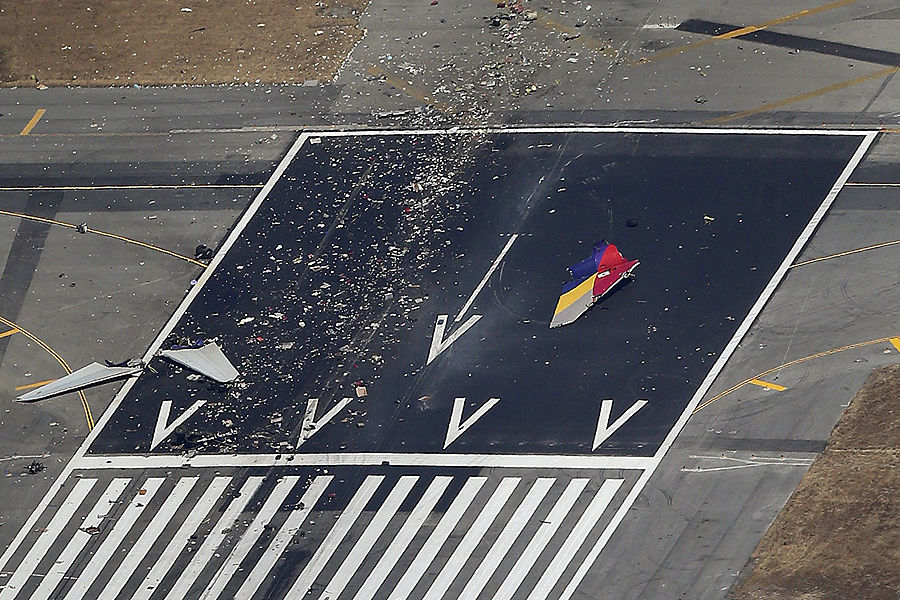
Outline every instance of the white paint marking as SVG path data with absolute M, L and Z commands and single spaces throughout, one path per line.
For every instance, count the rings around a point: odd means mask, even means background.
M 159 509 L 147 527 L 140 536 L 99 595 L 98 600 L 118 600 L 122 589 L 135 572 L 139 565 L 173 516 L 197 481 L 199 477 L 187 477 L 179 480 L 173 490 Z
M 525 549 L 520 555 L 496 593 L 491 600 L 510 600 L 534 565 L 538 558 L 557 531 L 590 480 L 586 478 L 577 478 L 571 480 L 551 510 L 547 517 L 541 520 L 541 525 Z
M 196 550 L 190 563 L 182 570 L 181 574 L 167 596 L 167 600 L 183 600 L 204 569 L 212 559 L 214 554 L 232 529 L 249 502 L 265 478 L 261 475 L 247 478 L 238 495 L 231 501 L 198 550 Z
M 534 483 L 522 502 L 517 508 L 475 571 L 470 577 L 459 598 L 470 598 L 475 599 L 484 588 L 519 536 L 556 480 L 552 478 L 539 478 Z
M 386 462 L 393 466 L 427 467 L 520 468 L 583 469 L 646 469 L 653 464 L 653 457 L 627 456 L 491 454 L 418 453 L 338 453 L 198 455 L 187 457 L 179 455 L 91 455 L 79 458 L 74 464 L 81 469 L 228 468 L 319 466 L 323 467 L 346 466 L 380 466 Z
M 171 400 L 163 400 L 161 404 L 150 447 L 151 451 L 178 427 L 200 409 L 206 402 L 206 400 L 198 400 L 181 415 L 170 424 L 167 425 L 173 401 Z
M 213 599 L 218 598 L 241 564 L 256 543 L 270 521 L 300 478 L 299 476 L 292 475 L 285 477 L 278 482 L 249 527 L 234 547 L 227 559 L 212 579 L 201 596 L 201 600 Z
M 466 398 L 464 397 L 455 398 L 448 427 L 447 433 L 443 447 L 445 449 L 454 441 L 459 437 L 494 406 L 501 400 L 498 398 L 491 398 L 475 411 L 465 422 L 461 422 L 463 410 Z
M 650 477 L 659 465 L 690 417 L 770 298 L 825 215 L 836 197 L 878 134 L 877 132 L 867 132 L 859 146 L 823 201 L 741 324 L 660 446 L 653 458 L 653 465 L 643 472 L 593 547 L 588 553 L 558 600 L 570 600 L 577 588 L 628 511 L 640 494 Z
M 31 600 L 48 600 L 57 586 L 69 570 L 92 536 L 87 530 L 98 528 L 103 524 L 103 520 L 112 509 L 119 497 L 131 481 L 131 478 L 115 478 L 110 483 L 107 488 L 84 519 L 80 526 L 42 580 L 36 591 L 31 596 Z
M 546 600 L 570 563 L 607 508 L 624 481 L 620 479 L 607 479 L 602 485 L 593 498 L 572 530 L 556 553 L 553 559 L 531 591 L 527 600 Z
M 393 590 L 383 597 L 393 600 L 407 600 L 415 587 L 457 525 L 459 521 L 487 480 L 487 477 L 473 477 L 468 479 L 410 565 Z
M 116 522 L 113 528 L 65 596 L 65 600 L 80 600 L 85 598 L 89 589 L 103 569 L 109 562 L 114 553 L 165 480 L 163 477 L 149 478 L 142 487 L 144 494 L 137 493 L 122 515 Z
M 184 548 L 190 538 L 205 519 L 207 515 L 232 479 L 229 475 L 214 478 L 214 479 L 190 512 L 163 552 L 155 561 L 150 571 L 134 593 L 132 600 L 149 600 Z M 174 515 L 168 514 L 166 519 L 171 519 Z
M 469 329 L 480 320 L 481 315 L 473 315 L 462 325 L 458 329 L 445 339 L 443 337 L 447 322 L 448 315 L 439 315 L 437 318 L 432 340 L 426 365 L 430 364 L 434 359 L 450 346 Z
M 32 575 L 35 569 L 48 552 L 49 549 L 85 498 L 97 480 L 93 479 L 81 479 L 75 485 L 64 501 L 21 562 L 11 577 L 0 592 L 0 600 L 12 600 Z
M 314 582 L 361 513 L 384 478 L 384 476 L 377 476 L 369 475 L 364 481 L 323 541 L 310 561 L 303 570 L 285 597 L 285 600 L 301 600 L 305 599 Z
M 327 412 L 319 420 L 315 420 L 315 415 L 318 403 L 318 398 L 311 398 L 308 400 L 307 407 L 302 426 L 300 437 L 297 444 L 297 448 L 310 438 L 321 428 L 330 421 L 348 404 L 353 400 L 347 396 L 340 401 Z
M 429 515 L 440 498 L 452 480 L 452 476 L 436 476 L 429 486 L 418 503 L 409 515 L 403 525 L 368 576 L 366 580 L 353 597 L 353 600 L 372 600 L 381 586 Z M 384 597 L 396 598 L 395 594 Z
M 459 323 L 462 319 L 466 311 L 470 308 L 472 304 L 502 260 L 520 234 L 512 234 L 510 238 L 490 267 L 469 298 L 455 318 L 455 322 Z
M 649 403 L 647 400 L 638 400 L 630 407 L 610 426 L 609 423 L 613 401 L 609 399 L 602 400 L 598 422 L 591 450 L 595 450 L 607 439 L 644 406 Z
M 328 600 L 339 597 L 364 560 L 380 537 L 419 478 L 418 476 L 402 476 L 372 518 L 365 530 L 359 537 L 347 556 L 321 594 L 319 600 Z
M 492 524 L 520 481 L 521 477 L 506 477 L 500 483 L 472 524 L 430 587 L 423 600 L 441 600 L 468 559 Z
M 332 480 L 333 476 L 317 476 L 299 501 L 299 507 L 291 512 L 263 554 L 257 561 L 253 569 L 234 596 L 234 600 L 251 600 L 257 590 L 308 516 L 324 491 Z

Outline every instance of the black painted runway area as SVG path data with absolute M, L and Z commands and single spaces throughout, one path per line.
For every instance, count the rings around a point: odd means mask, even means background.
M 454 398 L 467 397 L 464 420 L 492 396 L 501 401 L 445 450 L 468 453 L 590 453 L 601 399 L 613 398 L 612 422 L 638 398 L 650 401 L 594 453 L 651 455 L 664 438 L 860 143 L 854 136 L 573 133 L 540 134 L 331 137 L 304 146 L 168 340 L 217 336 L 244 381 L 236 386 L 213 385 L 156 358 L 152 363 L 159 375 L 142 374 L 91 448 L 94 453 L 148 451 L 161 400 L 173 399 L 172 419 L 200 398 L 209 403 L 155 451 L 244 452 L 290 451 L 296 446 L 308 398 L 320 398 L 316 419 L 343 396 L 355 399 L 299 448 L 304 452 L 442 452 Z M 568 266 L 586 256 L 591 243 L 604 237 L 616 243 L 627 257 L 641 259 L 635 279 L 571 325 L 553 330 L 547 328 Z M 483 318 L 429 365 L 424 367 L 438 314 L 456 315 L 513 232 L 521 234 L 465 316 L 480 314 Z M 356 398 L 356 383 L 362 381 L 369 395 Z

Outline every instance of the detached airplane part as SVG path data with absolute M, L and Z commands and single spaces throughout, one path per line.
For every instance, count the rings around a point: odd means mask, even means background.
M 636 260 L 627 260 L 614 245 L 605 241 L 594 243 L 591 256 L 568 268 L 573 280 L 565 284 L 550 324 L 553 328 L 572 323 L 598 301 L 610 292 L 618 283 L 627 278 L 633 277 L 632 272 L 640 262 Z
M 187 368 L 197 372 L 218 382 L 225 383 L 233 381 L 239 376 L 238 372 L 225 356 L 221 349 L 214 341 L 196 349 L 163 350 L 159 354 Z
M 72 373 L 18 397 L 16 401 L 25 402 L 34 401 L 76 390 L 89 386 L 128 376 L 134 376 L 140 374 L 143 370 L 141 366 L 132 367 L 120 366 L 105 366 L 96 362 L 94 362 Z

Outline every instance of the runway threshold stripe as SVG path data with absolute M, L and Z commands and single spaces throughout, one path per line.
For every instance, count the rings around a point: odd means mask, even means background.
M 365 507 L 378 487 L 384 479 L 382 475 L 375 476 L 370 474 L 364 481 L 323 541 L 312 558 L 286 595 L 285 599 L 303 600 L 311 588 L 316 579 Z
M 613 498 L 623 483 L 623 479 L 606 479 L 598 491 L 550 563 L 529 595 L 527 600 L 546 600 L 581 547 L 608 507 Z
M 135 572 L 139 565 L 198 480 L 198 477 L 188 477 L 180 479 L 148 525 L 132 547 L 99 595 L 97 600 L 115 600 L 120 597 L 121 590 Z
M 772 383 L 759 379 L 754 378 L 749 381 L 749 383 L 768 389 L 776 391 L 783 391 L 787 389 L 786 387 L 781 385 Z
M 512 568 L 494 596 L 492 600 L 510 600 L 521 585 L 527 575 L 570 511 L 590 480 L 586 478 L 577 478 L 571 480 L 562 494 L 555 504 L 546 518 L 542 520 L 539 528 Z
M 199 548 L 188 565 L 183 571 L 167 596 L 167 600 L 182 600 L 203 571 L 213 558 L 214 554 L 230 531 L 264 480 L 265 476 L 256 476 L 248 478 L 240 490 L 239 495 L 232 500 Z
M 219 596 L 240 566 L 286 498 L 301 477 L 292 475 L 285 477 L 279 481 L 257 514 L 250 526 L 234 547 L 227 559 L 212 579 L 200 599 L 213 599 Z
M 86 597 L 87 592 L 103 569 L 109 562 L 114 553 L 163 483 L 165 478 L 158 477 L 148 479 L 141 489 L 144 493 L 137 493 L 122 515 L 116 522 L 111 532 L 106 537 L 89 562 L 65 596 L 65 600 L 79 600 Z
M 11 577 L 0 592 L 0 600 L 11 600 L 16 597 L 22 586 L 27 582 L 40 562 L 48 553 L 49 549 L 97 481 L 92 478 L 78 481 L 63 503 L 56 511 L 53 517 L 35 542 Z
M 419 478 L 418 476 L 403 476 L 399 480 L 357 541 L 320 596 L 320 600 L 328 600 L 339 597 L 349 582 L 378 540 Z
M 428 590 L 423 600 L 440 600 L 449 588 L 460 571 L 511 496 L 521 479 L 520 477 L 506 477 L 500 483 L 472 524 Z
M 437 476 L 431 483 L 418 503 L 414 508 L 363 584 L 352 598 L 355 600 L 372 600 L 379 589 L 415 536 L 452 480 L 452 476 Z
M 30 596 L 31 600 L 48 600 L 57 586 L 66 574 L 93 535 L 87 531 L 93 528 L 98 528 L 103 524 L 103 520 L 114 507 L 115 503 L 131 481 L 131 478 L 114 478 L 90 511 L 42 580 L 36 591 Z
M 233 600 L 251 600 L 258 588 L 282 554 L 291 540 L 303 524 L 324 491 L 332 480 L 333 476 L 318 476 L 313 482 L 301 498 L 297 508 L 293 510 L 277 533 L 235 595 Z
M 395 600 L 407 600 L 419 581 L 457 525 L 459 521 L 487 480 L 487 477 L 472 477 L 467 480 L 463 487 L 453 501 L 392 592 L 384 596 Z
M 476 598 L 484 588 L 503 560 L 555 482 L 556 478 L 539 478 L 532 486 L 523 501 L 517 508 L 497 538 L 464 588 L 460 598 Z
M 134 593 L 132 600 L 149 600 L 184 548 L 190 537 L 197 529 L 218 500 L 233 478 L 229 476 L 221 476 L 213 479 L 209 486 L 190 512 L 161 555 L 157 558 L 150 571 Z M 172 518 L 174 514 L 170 513 L 165 515 L 167 521 Z

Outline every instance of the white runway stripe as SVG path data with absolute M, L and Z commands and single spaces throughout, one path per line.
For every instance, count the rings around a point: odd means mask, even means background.
M 65 600 L 79 600 L 84 598 L 89 589 L 99 574 L 110 560 L 112 556 L 154 495 L 165 480 L 164 478 L 150 478 L 143 485 L 144 494 L 137 493 L 122 515 L 115 523 L 111 531 L 107 536 L 65 596 Z
M 531 519 L 541 502 L 555 482 L 555 478 L 539 478 L 534 483 L 522 502 L 516 509 L 472 576 L 470 577 L 459 598 L 465 600 L 475 600 L 486 585 L 527 523 Z
M 624 480 L 620 479 L 607 479 L 602 485 L 547 568 L 529 595 L 527 600 L 546 600 L 569 564 L 605 511 Z
M 222 542 L 230 531 L 265 478 L 261 475 L 247 478 L 238 495 L 232 500 L 199 548 L 188 565 L 183 571 L 167 596 L 167 600 L 183 600 L 194 583 L 209 563 Z
M 407 600 L 421 578 L 457 525 L 459 521 L 487 480 L 487 477 L 473 477 L 468 479 L 443 516 L 402 577 L 393 590 L 384 596 L 393 600 Z
M 148 600 L 181 553 L 188 541 L 205 518 L 232 479 L 230 476 L 221 476 L 213 479 L 210 484 L 171 540 L 161 555 L 157 558 L 150 571 L 134 593 L 132 600 Z M 174 514 L 168 514 L 168 519 L 172 518 Z
M 287 594 L 286 599 L 304 600 L 314 582 L 324 567 L 360 514 L 384 478 L 384 476 L 377 476 L 371 475 L 366 478 L 341 515 Z
M 59 583 L 92 537 L 88 530 L 101 527 L 103 520 L 112 509 L 114 504 L 130 482 L 131 478 L 114 478 L 85 518 L 64 549 L 42 580 L 36 591 L 30 596 L 31 600 L 48 600 Z
M 300 478 L 299 476 L 286 476 L 278 482 L 264 504 L 259 511 L 250 526 L 237 543 L 227 559 L 213 578 L 201 597 L 201 600 L 216 599 L 221 593 L 259 538 L 270 521 L 294 486 Z
M 171 519 L 197 481 L 197 477 L 181 478 L 152 519 L 150 523 L 142 533 L 99 595 L 98 600 L 117 600 L 122 589 L 134 573 L 167 524 Z
M 449 476 L 437 476 L 431 483 L 419 502 L 410 513 L 405 522 L 363 584 L 354 596 L 354 600 L 372 600 L 378 590 L 427 518 L 453 478 Z
M 398 481 L 356 542 L 347 556 L 321 594 L 319 600 L 327 600 L 339 597 L 349 581 L 356 572 L 403 502 L 419 478 L 418 476 L 402 476 Z
M 520 477 L 506 477 L 500 483 L 483 508 L 430 587 L 423 600 L 440 600 L 444 595 L 478 544 L 506 503 L 521 479 Z
M 234 600 L 251 600 L 256 591 L 282 554 L 291 540 L 303 524 L 307 517 L 322 494 L 334 477 L 329 475 L 316 477 L 301 499 L 298 506 L 287 518 L 234 597 Z
M 96 479 L 81 479 L 76 484 L 63 503 L 57 510 L 47 526 L 35 542 L 5 586 L 0 592 L 0 600 L 11 600 L 15 598 L 21 588 L 29 579 L 40 562 L 46 555 L 49 549 L 96 482 Z
M 558 530 L 561 524 L 572 508 L 589 481 L 587 478 L 577 478 L 571 480 L 533 537 L 512 568 L 494 596 L 491 600 L 510 600 L 518 589 L 544 549 Z

